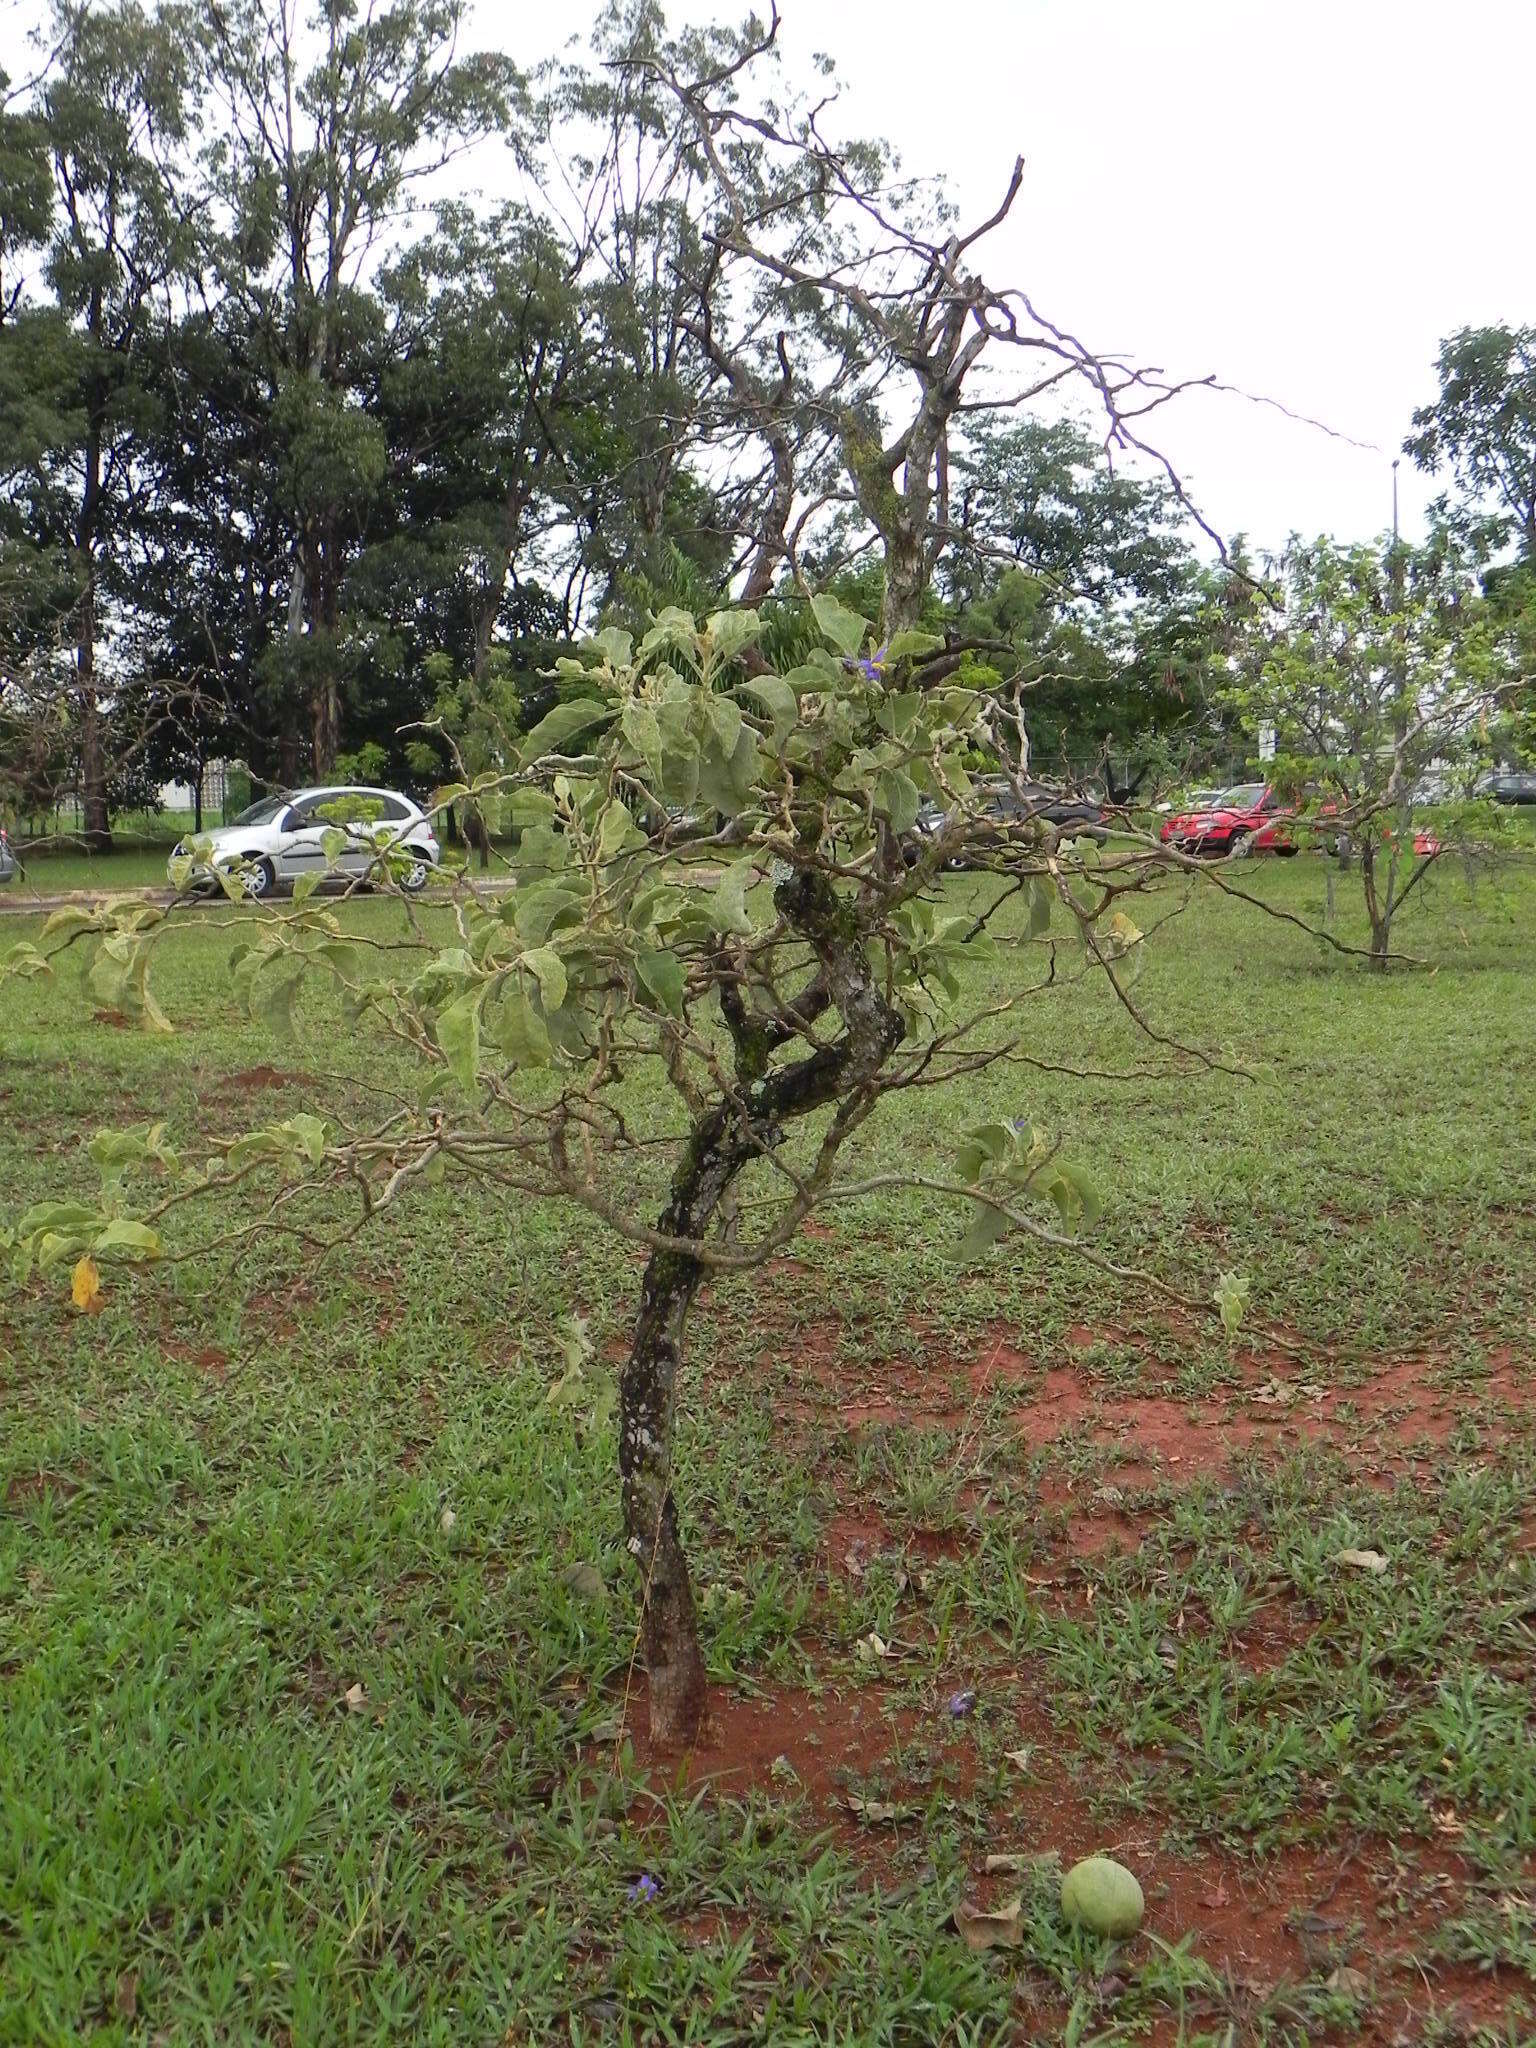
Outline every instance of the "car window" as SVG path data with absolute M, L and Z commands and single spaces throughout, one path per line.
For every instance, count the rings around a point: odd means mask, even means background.
M 255 826 L 277 822 L 289 802 L 285 795 L 276 795 L 258 801 L 239 813 L 232 823 L 237 826 Z
M 317 792 L 298 808 L 296 822 L 305 826 L 332 825 L 340 828 L 373 822 L 386 815 L 383 799 L 376 793 L 342 788 Z
M 380 808 L 380 815 L 386 820 L 393 822 L 404 822 L 412 816 L 410 808 L 401 798 L 389 795 L 382 795 L 376 799 Z
M 1265 784 L 1244 784 L 1231 787 L 1226 791 L 1221 799 L 1221 803 L 1227 808 L 1251 808 L 1257 806 L 1268 793 Z

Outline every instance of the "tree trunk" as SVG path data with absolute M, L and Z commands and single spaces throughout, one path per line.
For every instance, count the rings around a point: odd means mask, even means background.
M 101 496 L 102 433 L 99 413 L 94 403 L 88 420 L 84 460 L 84 476 L 77 540 L 82 566 L 80 620 L 76 651 L 76 676 L 80 707 L 80 789 L 83 835 L 91 851 L 109 851 L 112 843 L 100 709 L 95 674 L 95 646 L 97 634 L 95 543 Z M 93 333 L 100 320 L 99 293 L 92 304 Z
M 1368 829 L 1361 838 L 1361 868 L 1366 907 L 1371 929 L 1369 964 L 1374 971 L 1384 972 L 1387 968 L 1390 945 L 1390 908 L 1382 905 L 1377 888 L 1375 868 L 1375 841 Z
M 663 1748 L 688 1747 L 697 1738 L 706 1706 L 706 1679 L 688 1566 L 681 1542 L 671 1483 L 672 1436 L 676 1381 L 687 1314 L 701 1274 L 697 1260 L 657 1251 L 647 1266 L 635 1338 L 621 1378 L 620 1465 L 627 1547 L 639 1565 L 642 1582 L 642 1654 L 649 1678 L 649 1720 L 652 1739 Z
M 697 1243 L 708 1233 L 723 1197 L 749 1160 L 767 1155 L 783 1139 L 783 1125 L 834 1102 L 839 1106 L 824 1143 L 828 1163 L 905 1029 L 900 1015 L 885 999 L 871 969 L 856 918 L 825 877 L 801 873 L 778 885 L 774 897 L 779 912 L 807 939 L 819 962 L 814 987 L 802 996 L 794 1019 L 753 1019 L 727 997 L 721 1006 L 736 1049 L 738 1092 L 696 1121 L 657 1230 L 665 1238 Z M 705 1270 L 696 1256 L 664 1248 L 653 1252 L 646 1269 L 635 1337 L 621 1377 L 619 1450 L 626 1543 L 642 1574 L 642 1650 L 650 1677 L 650 1732 L 662 1747 L 687 1746 L 697 1738 L 706 1705 L 705 1672 L 691 1587 L 672 1494 L 672 1451 L 676 1385 L 688 1312 Z M 842 1035 L 785 1066 L 770 1067 L 772 1052 L 804 1033 L 829 1004 L 842 1020 Z
M 81 694 L 80 774 L 83 838 L 93 852 L 109 852 L 112 843 L 100 714 L 94 682 L 94 648 L 83 639 L 78 650 L 77 676 Z
M 316 685 L 312 708 L 312 744 L 314 777 L 317 782 L 327 782 L 333 777 L 339 745 L 339 698 L 334 676 L 328 674 Z
M 490 865 L 491 845 L 490 834 L 483 815 L 478 806 L 471 802 L 466 802 L 464 810 L 463 833 L 466 845 L 478 850 L 479 864 L 482 871 L 488 870 Z

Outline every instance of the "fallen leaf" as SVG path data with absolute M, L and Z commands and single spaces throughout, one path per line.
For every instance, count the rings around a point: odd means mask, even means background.
M 1107 1506 L 1118 1508 L 1123 1504 L 1125 1497 L 1123 1489 L 1112 1483 L 1104 1483 L 1094 1489 L 1092 1497 L 1095 1501 Z
M 1432 1813 L 1433 1824 L 1437 1832 L 1447 1837 L 1454 1838 L 1459 1837 L 1465 1832 L 1464 1826 L 1452 1808 Z
M 348 1688 L 344 1696 L 345 1704 L 350 1712 L 362 1712 L 366 1704 L 366 1693 L 364 1685 L 360 1682 L 356 1682 Z
M 1290 1383 L 1276 1377 L 1272 1377 L 1254 1391 L 1251 1397 L 1256 1403 L 1288 1407 L 1294 1404 L 1299 1397 L 1298 1389 Z
M 1214 1892 L 1200 1896 L 1199 1905 L 1208 1910 L 1217 1910 L 1229 1904 L 1229 1899 L 1223 1883 L 1219 1881 Z
M 1034 1745 L 1026 1745 L 1017 1749 L 1005 1752 L 1005 1760 L 1012 1764 L 1020 1771 L 1026 1773 L 1030 1770 Z
M 859 1661 L 868 1663 L 889 1659 L 896 1655 L 895 1648 L 876 1632 L 872 1631 L 858 1640 L 855 1646 L 855 1653 Z
M 75 1308 L 88 1315 L 100 1314 L 104 1306 L 104 1297 L 101 1290 L 99 1269 L 90 1255 L 84 1255 L 75 1264 L 72 1271 L 71 1295 Z
M 130 1970 L 122 1973 L 117 1980 L 114 1995 L 114 2006 L 119 2015 L 128 2020 L 132 2020 L 136 2016 L 138 1999 L 138 1977 L 135 1971 Z
M 1373 1574 L 1381 1574 L 1387 1570 L 1389 1560 L 1385 1555 L 1373 1549 L 1360 1549 L 1346 1548 L 1335 1554 L 1331 1561 Z
M 846 1797 L 846 1805 L 854 1817 L 869 1825 L 891 1825 L 898 1824 L 911 1817 L 908 1809 L 896 1803 L 878 1801 L 849 1793 Z
M 1018 1875 L 1057 1861 L 1056 1851 L 1035 1852 L 1000 1852 L 988 1854 L 984 1861 L 984 1873 L 988 1875 Z
M 1364 1973 L 1351 1966 L 1342 1965 L 1335 1968 L 1325 1981 L 1324 1988 L 1353 2002 L 1359 2002 L 1367 1992 L 1368 1981 Z
M 1022 1900 L 1016 1897 L 994 1912 L 978 1912 L 962 1904 L 956 1904 L 953 1914 L 955 1927 L 970 1950 L 975 1954 L 996 1947 L 1021 1947 L 1024 1939 Z
M 600 1573 L 589 1564 L 577 1562 L 563 1568 L 558 1575 L 558 1583 L 581 1599 L 595 1599 L 601 1597 L 606 1590 L 604 1581 Z
M 450 1506 L 445 1506 L 440 1516 L 440 1528 L 444 1534 L 450 1534 L 456 1525 L 457 1517 L 455 1512 Z

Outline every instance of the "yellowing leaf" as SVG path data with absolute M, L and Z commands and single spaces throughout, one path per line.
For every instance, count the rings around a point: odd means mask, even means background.
M 99 1270 L 91 1256 L 85 1255 L 78 1259 L 73 1268 L 71 1293 L 74 1306 L 84 1314 L 93 1315 L 100 1313 L 105 1304 L 101 1289 Z

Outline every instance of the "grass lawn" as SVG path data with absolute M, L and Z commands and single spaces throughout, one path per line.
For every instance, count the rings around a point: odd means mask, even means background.
M 827 1212 L 789 1260 L 706 1294 L 690 1328 L 680 1485 L 718 1695 L 710 1738 L 685 1768 L 649 1758 L 626 1687 L 635 1613 L 620 1546 L 608 1377 L 636 1294 L 638 1262 L 569 1211 L 513 1206 L 477 1185 L 429 1187 L 326 1266 L 306 1270 L 287 1248 L 109 1276 L 105 1312 L 78 1318 L 57 1275 L 0 1299 L 0 2042 L 907 2043 L 1049 2040 L 1503 2042 L 1536 2038 L 1536 943 L 1536 870 L 1466 881 L 1448 866 L 1403 915 L 1399 943 L 1437 964 L 1381 979 L 1206 888 L 1158 932 L 1136 994 L 1154 1023 L 1244 1070 L 1171 1073 L 1102 986 L 1070 975 L 1033 1004 L 1029 1065 L 899 1101 L 861 1135 L 862 1164 L 945 1166 L 966 1124 L 1016 1114 L 1061 1133 L 1107 1196 L 1100 1248 L 1203 1295 L 1227 1269 L 1251 1275 L 1255 1323 L 1234 1345 L 1086 1266 L 1013 1241 L 968 1270 L 952 1261 L 961 1220 L 912 1193 Z M 75 979 L 3 985 L 3 1211 L 94 1184 L 82 1144 L 99 1125 L 165 1117 L 180 1141 L 315 1108 L 344 1119 L 409 1075 L 398 1054 L 307 995 L 293 1041 L 236 1014 L 226 972 L 236 911 L 194 914 L 155 974 L 176 1038 L 142 1037 L 94 1014 Z M 1064 1927 L 1058 1866 L 1099 1848 L 1132 1866 L 1148 1895 L 1146 1932 L 1119 1946 Z M 1306 917 L 1321 910 L 1320 862 L 1248 865 L 1243 884 Z M 596 1347 L 582 1399 L 551 1408 L 565 1318 L 581 1313 Z M 1006 1909 L 1006 1945 L 973 1952 L 951 1923 L 955 1905 Z M 340 913 L 382 935 L 403 913 L 377 899 Z M 1138 1066 L 1118 1083 L 1065 1070 Z

